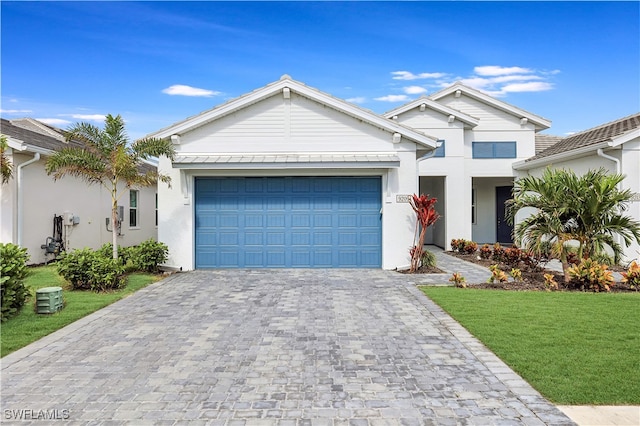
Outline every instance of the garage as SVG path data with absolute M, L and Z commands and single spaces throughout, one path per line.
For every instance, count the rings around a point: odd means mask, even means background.
M 382 263 L 381 192 L 381 177 L 195 177 L 195 265 L 197 269 L 214 268 L 380 268 Z

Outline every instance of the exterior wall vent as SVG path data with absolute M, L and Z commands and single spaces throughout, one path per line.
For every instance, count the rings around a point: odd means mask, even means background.
M 55 313 L 63 308 L 62 287 L 47 287 L 36 290 L 36 314 L 48 314 Z

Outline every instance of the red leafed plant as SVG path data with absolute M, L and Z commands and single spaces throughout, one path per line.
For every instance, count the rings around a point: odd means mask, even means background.
M 437 221 L 440 216 L 436 211 L 434 206 L 437 201 L 437 198 L 431 198 L 427 195 L 422 194 L 419 196 L 414 194 L 410 200 L 410 204 L 416 214 L 416 226 L 414 240 L 414 246 L 410 249 L 411 261 L 410 272 L 416 272 L 420 266 L 423 253 L 424 241 L 427 228 Z

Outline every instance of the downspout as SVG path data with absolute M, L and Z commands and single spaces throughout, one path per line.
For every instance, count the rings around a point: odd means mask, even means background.
M 621 173 L 621 169 L 620 160 L 612 156 L 605 154 L 604 153 L 602 148 L 598 148 L 597 150 L 597 154 L 598 156 L 612 161 L 615 162 L 616 166 L 616 174 L 620 174 Z
M 607 159 L 614 162 L 616 165 L 616 174 L 620 175 L 621 173 L 621 167 L 620 160 L 612 156 L 605 154 L 604 153 L 602 148 L 598 148 L 596 152 L 597 152 L 597 156 Z M 621 235 L 617 234 L 613 237 L 620 246 L 621 244 L 622 239 Z M 621 181 L 617 186 L 618 186 L 618 190 L 622 188 L 622 183 Z
M 40 153 L 35 153 L 33 158 L 17 166 L 17 179 L 16 177 L 17 188 L 17 245 L 22 247 L 23 229 L 23 212 L 22 214 L 23 207 L 22 184 L 22 169 L 27 166 L 40 160 Z

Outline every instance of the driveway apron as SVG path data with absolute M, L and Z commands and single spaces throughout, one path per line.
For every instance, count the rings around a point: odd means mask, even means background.
M 410 276 L 382 270 L 220 270 L 180 272 L 2 359 L 2 422 L 26 424 L 64 423 L 79 424 L 376 425 L 568 425 L 573 422 L 540 395 L 415 287 Z

